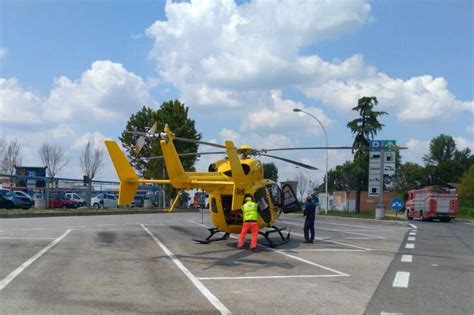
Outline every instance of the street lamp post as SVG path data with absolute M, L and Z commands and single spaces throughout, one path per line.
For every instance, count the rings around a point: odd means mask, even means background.
M 326 146 L 326 161 L 325 180 L 325 189 L 326 201 L 325 214 L 327 214 L 329 202 L 328 187 L 328 140 L 326 131 L 323 125 L 319 119 L 313 115 L 305 111 L 298 108 L 294 108 L 293 111 L 296 112 L 301 112 L 306 114 L 310 116 L 317 121 L 322 128 L 325 136 Z

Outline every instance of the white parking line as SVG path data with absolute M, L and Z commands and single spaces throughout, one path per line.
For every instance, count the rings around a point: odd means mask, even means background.
M 402 255 L 401 260 L 401 262 L 410 262 L 410 264 L 413 260 L 413 256 L 411 255 Z
M 398 288 L 407 288 L 409 283 L 410 274 L 411 273 L 407 272 L 398 271 L 393 282 L 392 286 Z
M 368 248 L 354 245 L 341 242 L 334 241 L 321 238 L 315 237 L 315 240 L 319 240 L 325 242 L 332 243 L 345 246 L 359 249 L 367 251 L 372 251 L 373 249 Z M 304 235 L 297 233 L 292 233 L 293 235 L 297 235 L 303 237 L 304 237 Z
M 339 232 L 349 234 L 359 235 L 373 238 L 378 239 L 386 239 L 385 237 L 373 235 L 364 234 L 362 233 L 350 232 L 342 230 L 331 229 L 319 227 L 317 224 L 315 227 L 315 230 L 323 230 Z M 285 223 L 296 226 L 303 227 L 303 226 L 304 225 L 291 222 L 289 222 L 285 221 Z
M 0 282 L 0 291 L 2 290 L 22 272 L 29 266 L 33 263 L 49 250 L 57 244 L 71 232 L 71 229 L 69 229 L 59 237 L 53 241 L 39 252 L 29 259 L 23 263 L 23 264 L 13 271 L 2 280 Z
M 301 275 L 279 276 L 252 276 L 222 277 L 200 277 L 197 279 L 202 280 L 244 280 L 263 279 L 279 279 L 300 278 L 315 278 L 336 277 L 340 277 L 345 275 L 329 275 L 325 274 L 327 275 Z
M 322 249 L 292 249 L 284 250 L 282 251 L 291 252 L 311 252 L 315 251 L 328 252 L 360 252 L 365 251 L 367 250 L 357 249 L 331 248 L 324 248 Z
M 334 269 L 315 263 L 299 257 L 292 255 L 288 254 L 281 250 L 278 250 L 258 244 L 257 245 L 257 246 L 262 247 L 268 250 L 273 251 L 280 254 L 293 259 L 303 262 L 307 264 L 312 265 L 317 267 L 334 273 L 340 276 L 350 276 L 350 275 Z M 208 227 L 202 224 L 196 222 L 190 221 L 188 222 L 207 228 L 209 228 Z M 237 240 L 237 237 L 233 235 L 229 236 Z
M 412 229 L 417 229 L 417 226 L 411 223 L 409 223 L 410 227 L 414 228 Z
M 407 243 L 405 247 L 407 249 L 414 249 L 415 245 L 416 244 L 411 243 Z
M 414 241 L 417 239 L 414 237 L 408 237 L 408 239 L 406 240 L 410 241 Z
M 0 239 L 12 239 L 29 240 L 54 240 L 54 238 L 42 238 L 26 237 L 14 237 L 2 236 L 4 237 L 0 237 Z
M 202 282 L 195 277 L 180 261 L 157 237 L 142 224 L 140 225 L 151 237 L 159 246 L 170 258 L 176 265 L 191 281 L 199 290 L 209 301 L 213 306 L 223 314 L 231 314 L 230 310 L 211 292 L 204 286 Z

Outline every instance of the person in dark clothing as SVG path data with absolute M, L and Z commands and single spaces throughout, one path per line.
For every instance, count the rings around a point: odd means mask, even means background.
M 316 207 L 315 203 L 313 203 L 312 197 L 308 196 L 305 203 L 304 208 L 304 212 L 303 216 L 305 217 L 304 231 L 305 243 L 313 243 L 314 241 L 315 235 L 314 226 L 316 211 Z

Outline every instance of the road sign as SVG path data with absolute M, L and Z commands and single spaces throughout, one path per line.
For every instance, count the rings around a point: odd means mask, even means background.
M 396 147 L 396 140 L 385 140 L 381 141 L 385 152 L 392 152 L 396 150 L 389 148 L 392 147 Z
M 404 203 L 402 199 L 398 198 L 393 198 L 391 201 L 391 206 L 392 210 L 396 211 L 400 211 L 403 207 Z
M 379 151 L 381 150 L 377 147 L 380 147 L 382 145 L 382 141 L 378 140 L 372 140 L 370 143 L 370 145 L 371 147 L 369 151 Z

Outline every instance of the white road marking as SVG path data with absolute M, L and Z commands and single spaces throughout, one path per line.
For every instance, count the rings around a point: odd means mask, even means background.
M 4 237 L 0 237 L 0 239 L 12 239 L 29 240 L 54 240 L 54 238 L 42 238 L 26 237 L 14 237 L 2 236 Z
M 213 306 L 223 314 L 231 314 L 230 310 L 211 292 L 204 286 L 202 282 L 191 273 L 180 261 L 157 237 L 142 224 L 140 225 L 151 237 L 159 246 L 170 258 L 176 265 L 191 281 L 199 290 L 209 301 Z
M 414 228 L 412 229 L 417 229 L 417 226 L 411 223 L 409 223 L 410 227 Z
M 409 283 L 410 274 L 411 273 L 407 272 L 398 271 L 393 282 L 392 286 L 398 288 L 407 288 Z
M 374 235 L 362 234 L 364 233 L 349 232 L 342 230 L 338 230 L 332 229 L 322 228 L 316 225 L 315 227 L 315 231 L 319 230 L 323 230 L 340 232 L 348 234 L 360 235 L 365 236 L 372 238 L 379 239 L 387 239 L 384 237 Z M 285 223 L 290 224 L 295 226 L 304 227 L 302 226 L 304 225 L 291 222 L 287 222 Z
M 410 241 L 414 241 L 417 239 L 414 237 L 408 237 L 408 239 L 406 240 Z
M 59 237 L 53 241 L 39 252 L 29 259 L 23 263 L 23 264 L 13 271 L 2 280 L 0 282 L 0 291 L 2 290 L 22 272 L 29 266 L 33 263 L 38 259 L 50 249 L 60 242 L 63 239 L 71 232 L 71 229 L 69 229 Z
M 345 275 L 291 275 L 289 276 L 251 276 L 229 277 L 200 277 L 197 279 L 202 280 L 244 280 L 263 279 L 279 279 L 300 278 L 315 278 L 336 277 L 340 277 Z
M 19 230 L 28 231 L 39 230 L 43 230 L 46 228 L 22 228 Z
M 410 264 L 413 260 L 413 256 L 411 255 L 402 255 L 401 260 L 401 262 L 410 262 Z
M 403 313 L 398 313 L 384 312 L 382 310 L 381 315 L 403 315 Z
M 354 245 L 341 242 L 334 241 L 321 238 L 315 237 L 315 240 L 320 240 L 320 241 L 332 243 L 349 247 L 351 247 L 364 250 L 367 251 L 372 251 L 373 249 L 363 247 Z M 304 237 L 304 235 L 297 233 L 293 233 L 291 234 L 296 235 Z
M 291 252 L 310 252 L 314 251 L 329 252 L 359 252 L 365 251 L 367 250 L 357 249 L 330 248 L 326 248 L 322 249 L 292 249 L 284 250 L 282 251 Z
M 412 236 L 416 236 L 416 232 L 410 232 L 409 235 Z
M 273 251 L 280 254 L 285 256 L 305 263 L 311 265 L 315 266 L 322 269 L 330 271 L 337 274 L 337 275 L 344 276 L 350 276 L 350 275 L 334 269 L 315 263 L 299 257 L 285 253 L 284 251 L 278 250 L 258 244 L 257 245 L 257 246 L 262 247 L 268 250 Z M 193 223 L 200 226 L 207 228 L 209 228 L 208 227 L 202 224 L 195 222 L 191 222 Z M 233 235 L 229 236 L 237 240 L 237 237 Z
M 474 225 L 474 223 L 469 223 L 465 222 L 464 224 L 470 225 Z
M 415 245 L 416 244 L 411 243 L 407 243 L 405 248 L 408 249 L 414 249 Z

